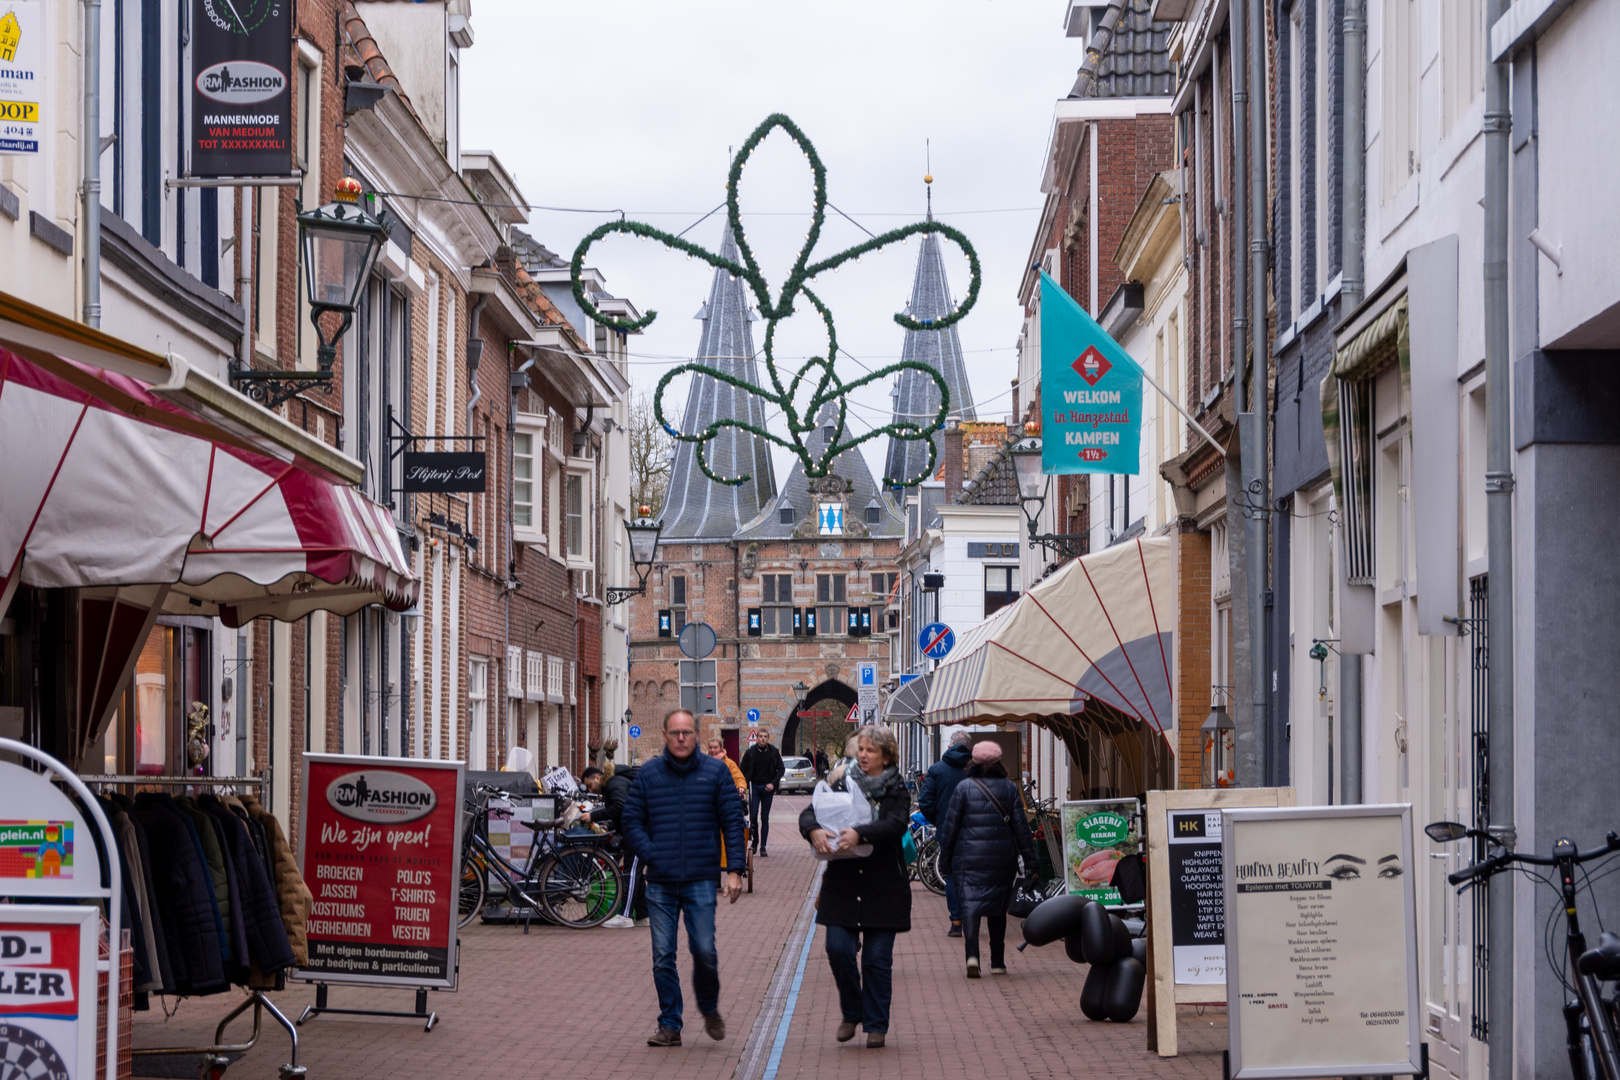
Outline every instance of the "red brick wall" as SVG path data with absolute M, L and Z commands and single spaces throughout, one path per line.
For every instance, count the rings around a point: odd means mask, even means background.
M 1201 787 L 1201 726 L 1210 709 L 1211 659 L 1211 546 L 1209 533 L 1184 530 L 1175 533 L 1176 599 L 1176 643 L 1177 783 L 1182 788 Z

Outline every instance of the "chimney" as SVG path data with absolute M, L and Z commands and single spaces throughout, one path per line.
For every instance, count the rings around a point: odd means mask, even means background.
M 942 453 L 944 458 L 943 475 L 945 490 L 945 497 L 948 502 L 954 502 L 961 491 L 964 483 L 964 470 L 965 466 L 963 436 L 959 418 L 955 416 L 947 418 L 943 439 Z

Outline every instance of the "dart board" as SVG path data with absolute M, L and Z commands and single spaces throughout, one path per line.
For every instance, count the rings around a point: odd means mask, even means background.
M 43 1036 L 32 1030 L 8 1023 L 0 1023 L 0 1080 L 70 1080 L 68 1068 L 56 1050 Z

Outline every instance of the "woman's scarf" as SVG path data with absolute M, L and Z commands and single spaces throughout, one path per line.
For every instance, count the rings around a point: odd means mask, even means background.
M 886 766 L 877 776 L 869 776 L 856 765 L 847 770 L 846 776 L 868 800 L 875 809 L 892 784 L 898 780 L 899 776 L 897 766 Z

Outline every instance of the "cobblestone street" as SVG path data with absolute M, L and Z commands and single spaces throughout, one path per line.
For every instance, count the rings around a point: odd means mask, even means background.
M 781 1017 L 804 951 L 801 928 L 818 866 L 795 829 L 802 797 L 782 798 L 775 807 L 771 856 L 757 861 L 755 889 L 732 906 L 720 903 L 717 929 L 722 977 L 721 1008 L 730 1032 L 721 1044 L 706 1039 L 693 1010 L 683 934 L 683 983 L 688 1013 L 682 1048 L 654 1049 L 644 1045 L 658 1011 L 650 973 L 648 930 L 573 930 L 537 925 L 527 937 L 515 926 L 473 924 L 462 935 L 460 991 L 428 995 L 440 1019 L 431 1033 L 414 1020 L 322 1015 L 300 1028 L 300 1060 L 311 1078 L 377 1076 L 400 1080 L 440 1080 L 475 1065 L 489 1074 L 518 1076 L 577 1060 L 584 1076 L 648 1076 L 703 1080 L 874 1075 L 935 1080 L 958 1076 L 1066 1077 L 1081 1071 L 1119 1077 L 1218 1077 L 1226 1036 L 1224 1011 L 1183 1015 L 1181 1058 L 1161 1059 L 1145 1049 L 1145 1010 L 1129 1025 L 1093 1023 L 1080 1018 L 1077 1002 L 1086 970 L 1067 961 L 1060 945 L 1009 952 L 1009 975 L 969 982 L 964 976 L 960 941 L 946 937 L 945 901 L 914 885 L 913 931 L 900 937 L 895 954 L 894 1016 L 887 1048 L 869 1051 L 861 1038 L 840 1046 L 832 1037 L 840 1015 L 819 932 L 813 939 L 785 1032 Z M 137 1047 L 205 1045 L 220 1017 L 242 999 L 235 993 L 185 1001 L 168 1021 L 158 1009 L 136 1016 Z M 232 1080 L 274 1080 L 289 1051 L 286 1035 L 268 1022 L 257 1046 L 227 1071 Z M 411 991 L 333 987 L 332 1007 L 410 1010 Z M 140 1058 L 135 1075 L 195 1076 L 195 1060 Z M 297 984 L 272 997 L 293 1020 L 315 998 L 313 987 Z M 232 1031 L 244 1037 L 250 1025 L 245 1016 Z

